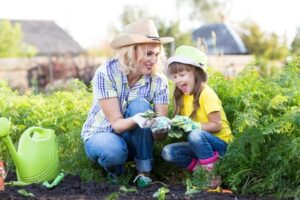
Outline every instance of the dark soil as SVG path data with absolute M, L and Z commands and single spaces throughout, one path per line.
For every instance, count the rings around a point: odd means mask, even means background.
M 4 192 L 0 192 L 0 199 L 11 200 L 29 199 L 31 200 L 35 199 L 48 200 L 64 199 L 68 200 L 77 199 L 83 200 L 104 199 L 114 200 L 115 199 L 128 199 L 132 200 L 137 199 L 141 199 L 145 200 L 150 199 L 154 199 L 152 195 L 160 188 L 163 187 L 162 183 L 155 183 L 147 188 L 139 189 L 135 192 L 122 193 L 119 189 L 120 186 L 116 185 L 112 185 L 108 183 L 98 183 L 92 182 L 88 183 L 84 182 L 77 176 L 67 175 L 60 184 L 56 187 L 52 189 L 48 189 L 43 186 L 39 185 L 30 185 L 22 187 L 12 186 L 6 186 Z M 186 190 L 184 185 L 180 184 L 168 185 L 168 188 L 171 191 L 166 195 L 166 199 L 176 199 L 181 200 L 185 199 L 187 200 L 191 199 L 208 200 L 262 200 L 267 198 L 262 198 L 247 196 L 241 196 L 233 194 L 223 193 L 201 192 L 193 195 L 192 197 L 186 196 L 184 194 Z M 22 190 L 22 189 L 33 194 L 35 197 L 29 197 L 18 193 L 18 190 Z M 7 176 L 6 182 L 9 182 L 11 180 L 16 180 L 15 174 Z M 127 187 L 129 188 L 133 186 Z M 110 198 L 108 198 L 110 194 Z

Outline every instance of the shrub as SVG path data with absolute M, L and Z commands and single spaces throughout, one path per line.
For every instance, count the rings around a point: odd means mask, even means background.
M 226 155 L 219 164 L 218 169 L 222 174 L 227 186 L 241 193 L 253 193 L 263 195 L 271 195 L 281 197 L 294 197 L 300 190 L 300 172 L 299 168 L 300 164 L 300 145 L 299 141 L 300 131 L 300 59 L 286 65 L 281 73 L 274 76 L 261 78 L 254 70 L 245 70 L 240 76 L 228 83 L 224 83 L 224 79 L 220 78 L 212 80 L 214 87 L 221 98 L 226 112 L 231 123 L 235 138 L 234 142 L 229 147 Z
M 214 88 L 221 100 L 236 139 L 229 145 L 227 153 L 223 159 L 218 163 L 217 172 L 222 174 L 223 186 L 244 194 L 270 195 L 280 197 L 294 197 L 300 193 L 300 137 L 300 59 L 296 59 L 284 67 L 283 71 L 270 77 L 262 77 L 254 70 L 250 68 L 244 71 L 237 78 L 227 81 L 220 73 L 210 72 L 209 84 Z M 17 143 L 18 139 L 25 129 L 32 126 L 39 126 L 55 130 L 58 140 L 61 166 L 64 171 L 79 175 L 86 180 L 100 180 L 102 169 L 97 165 L 91 163 L 85 155 L 80 134 L 82 126 L 86 118 L 93 96 L 87 87 L 79 81 L 76 81 L 63 91 L 57 91 L 50 94 L 34 94 L 29 91 L 25 95 L 20 95 L 15 91 L 11 90 L 4 82 L 0 82 L 0 117 L 6 117 L 10 119 L 13 125 L 10 135 L 13 141 Z M 160 154 L 164 145 L 175 142 L 180 140 L 173 138 L 167 138 L 167 140 L 156 143 L 154 152 L 155 160 L 154 170 L 152 175 L 159 180 L 165 180 L 172 176 L 181 178 L 187 176 L 180 173 L 180 169 L 162 160 Z M 8 160 L 12 164 L 10 157 L 4 145 L 0 145 L 0 159 Z M 126 169 L 134 171 L 130 162 Z M 171 103 L 169 115 L 173 112 L 173 104 Z M 171 83 L 171 89 L 175 87 Z

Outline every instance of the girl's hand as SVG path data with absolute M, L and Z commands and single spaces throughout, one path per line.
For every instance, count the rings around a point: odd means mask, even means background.
M 185 132 L 189 132 L 195 129 L 201 129 L 201 124 L 193 121 L 193 120 L 186 116 L 184 116 L 176 115 L 172 120 L 172 126 L 174 127 L 178 127 L 178 128 L 183 130 Z

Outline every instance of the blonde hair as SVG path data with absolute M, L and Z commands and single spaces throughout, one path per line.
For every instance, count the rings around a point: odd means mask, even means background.
M 136 45 L 131 45 L 122 47 L 118 49 L 117 50 L 115 58 L 118 59 L 121 71 L 127 75 L 131 72 L 136 70 L 137 64 L 138 62 L 146 56 L 147 49 L 149 45 L 150 44 L 134 44 Z M 163 65 L 164 67 L 166 63 L 166 59 L 164 50 L 162 44 L 160 47 L 160 53 L 157 62 L 154 67 L 152 71 L 152 75 L 154 72 L 154 74 L 163 70 Z
M 193 110 L 190 116 L 188 116 L 192 118 L 196 116 L 197 109 L 200 107 L 199 100 L 200 95 L 203 89 L 205 84 L 208 80 L 208 77 L 206 72 L 201 68 L 186 64 L 175 62 L 169 65 L 167 71 L 169 75 L 175 74 L 184 71 L 193 71 L 195 81 L 195 85 L 192 91 L 192 95 L 194 96 L 193 105 Z M 183 98 L 182 100 L 184 93 L 177 87 L 176 87 L 173 94 L 174 98 L 175 109 L 174 110 L 174 116 L 178 114 L 183 105 Z

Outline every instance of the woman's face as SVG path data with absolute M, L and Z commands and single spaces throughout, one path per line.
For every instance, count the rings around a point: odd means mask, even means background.
M 177 73 L 172 74 L 171 77 L 174 82 L 174 83 L 183 93 L 188 95 L 191 94 L 195 86 L 195 83 L 194 70 L 189 71 L 185 70 L 184 70 Z
M 137 73 L 139 73 L 145 75 L 150 74 L 157 63 L 160 53 L 160 44 L 145 44 L 141 45 L 138 45 L 136 49 L 135 54 L 137 61 Z

